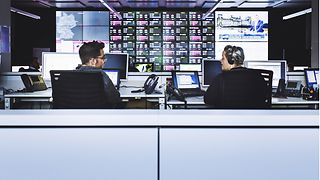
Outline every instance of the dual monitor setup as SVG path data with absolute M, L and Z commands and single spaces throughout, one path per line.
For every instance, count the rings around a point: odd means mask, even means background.
M 273 71 L 273 77 L 272 86 L 273 88 L 277 88 L 279 80 L 281 79 L 285 79 L 286 81 L 286 77 L 287 67 L 286 60 L 270 60 L 266 61 L 245 61 L 244 63 L 244 67 L 255 69 L 264 69 Z M 218 60 L 203 60 L 202 67 L 202 79 L 203 85 L 204 87 L 208 87 L 211 83 L 212 79 L 220 73 L 221 73 L 221 62 Z
M 50 80 L 50 71 L 53 70 L 72 70 L 77 69 L 75 68 L 81 64 L 82 64 L 78 53 L 64 53 L 48 52 L 44 52 L 42 55 L 42 74 L 44 79 L 46 80 Z M 120 81 L 126 81 L 128 78 L 128 61 L 129 57 L 127 53 L 106 53 L 105 55 L 106 57 L 106 61 L 102 71 L 106 72 L 116 87 L 119 88 Z

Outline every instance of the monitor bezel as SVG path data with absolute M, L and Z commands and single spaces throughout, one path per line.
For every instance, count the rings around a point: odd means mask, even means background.
M 129 69 L 128 71 L 129 67 L 129 55 L 128 53 L 116 52 L 108 52 L 106 53 L 105 54 L 105 55 L 109 54 L 112 55 L 116 55 L 114 54 L 119 55 L 125 55 L 127 56 L 126 60 L 127 58 L 126 63 L 126 79 L 121 79 L 121 76 L 120 78 L 120 82 L 124 81 L 128 81 L 128 75 Z M 107 69 L 109 68 L 105 67 L 103 67 Z M 118 68 L 113 68 L 116 69 Z
M 219 61 L 221 64 L 221 60 L 215 59 L 203 59 L 202 62 L 202 68 L 201 66 L 202 70 L 201 68 L 202 72 L 201 83 L 202 87 L 208 87 L 211 85 L 209 84 L 210 85 L 205 85 L 204 82 L 205 75 L 204 71 L 204 67 L 205 61 Z

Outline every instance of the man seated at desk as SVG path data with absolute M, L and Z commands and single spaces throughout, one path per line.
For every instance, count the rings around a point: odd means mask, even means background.
M 105 60 L 104 52 L 103 48 L 105 47 L 104 43 L 96 41 L 92 41 L 92 42 L 85 43 L 80 47 L 79 52 L 80 58 L 82 62 L 82 65 L 81 65 L 76 68 L 80 71 L 100 71 L 103 76 L 104 82 L 104 89 L 107 99 L 108 104 L 113 104 L 117 106 L 121 103 L 120 94 L 116 89 L 114 85 L 111 80 L 106 73 L 105 73 L 100 69 L 104 66 Z
M 212 106 L 215 108 L 249 109 L 258 108 L 269 108 L 266 104 L 267 84 L 262 75 L 258 72 L 254 70 L 243 67 L 242 66 L 245 58 L 243 50 L 241 47 L 227 45 L 222 53 L 222 57 L 221 61 L 222 67 L 223 72 L 216 77 L 212 82 L 205 94 L 204 98 L 204 102 L 208 105 Z

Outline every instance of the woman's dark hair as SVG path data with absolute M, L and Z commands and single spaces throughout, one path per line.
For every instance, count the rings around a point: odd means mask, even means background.
M 227 59 L 229 64 L 231 64 L 242 65 L 244 61 L 244 57 L 245 58 L 243 49 L 240 47 L 228 45 L 224 48 L 225 55 Z
M 82 64 L 84 64 L 88 63 L 91 58 L 95 58 L 99 56 L 100 56 L 100 50 L 104 48 L 105 46 L 103 42 L 93 41 L 91 42 L 86 42 L 80 47 L 79 51 L 79 55 L 82 62 Z

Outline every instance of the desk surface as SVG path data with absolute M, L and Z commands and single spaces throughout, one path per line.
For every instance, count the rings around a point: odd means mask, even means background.
M 50 99 L 52 96 L 52 89 L 50 88 L 48 89 L 43 91 L 29 92 L 20 92 L 8 94 L 4 95 L 5 98 L 46 98 Z M 164 92 L 162 91 L 161 90 L 162 94 L 145 94 L 144 92 L 134 93 L 130 91 L 135 90 L 138 88 L 120 88 L 119 93 L 120 91 L 120 97 L 123 98 L 164 98 L 165 96 Z M 272 100 L 272 104 L 275 105 L 288 105 L 292 104 L 292 105 L 296 104 L 305 105 L 314 105 L 319 104 L 319 101 L 310 101 L 295 97 L 281 98 L 277 98 L 273 97 Z M 204 105 L 204 103 L 203 96 L 199 96 L 195 97 L 188 97 L 186 98 L 188 106 L 189 105 Z M 169 105 L 182 105 L 185 103 L 177 100 L 171 100 L 166 102 Z
M 18 92 L 4 95 L 5 98 L 51 98 L 52 96 L 52 89 L 50 88 L 48 89 L 43 91 L 29 92 Z M 145 94 L 145 92 L 133 93 L 130 91 L 138 89 L 136 88 L 120 88 L 119 90 L 121 99 L 122 98 L 164 98 L 165 96 L 164 92 L 162 90 L 161 92 L 163 93 L 159 94 L 155 93 L 151 94 Z
M 295 97 L 282 98 L 278 98 L 272 97 L 272 104 L 275 105 L 279 105 L 283 104 L 284 105 L 297 104 L 306 105 L 310 104 L 311 105 L 315 104 L 319 104 L 319 101 L 311 101 L 305 100 L 301 98 Z M 203 96 L 198 96 L 196 97 L 188 97 L 186 98 L 188 106 L 189 105 L 203 105 L 205 104 L 203 98 Z M 185 103 L 177 100 L 171 100 L 166 102 L 168 103 L 166 104 L 173 105 L 180 105 Z

